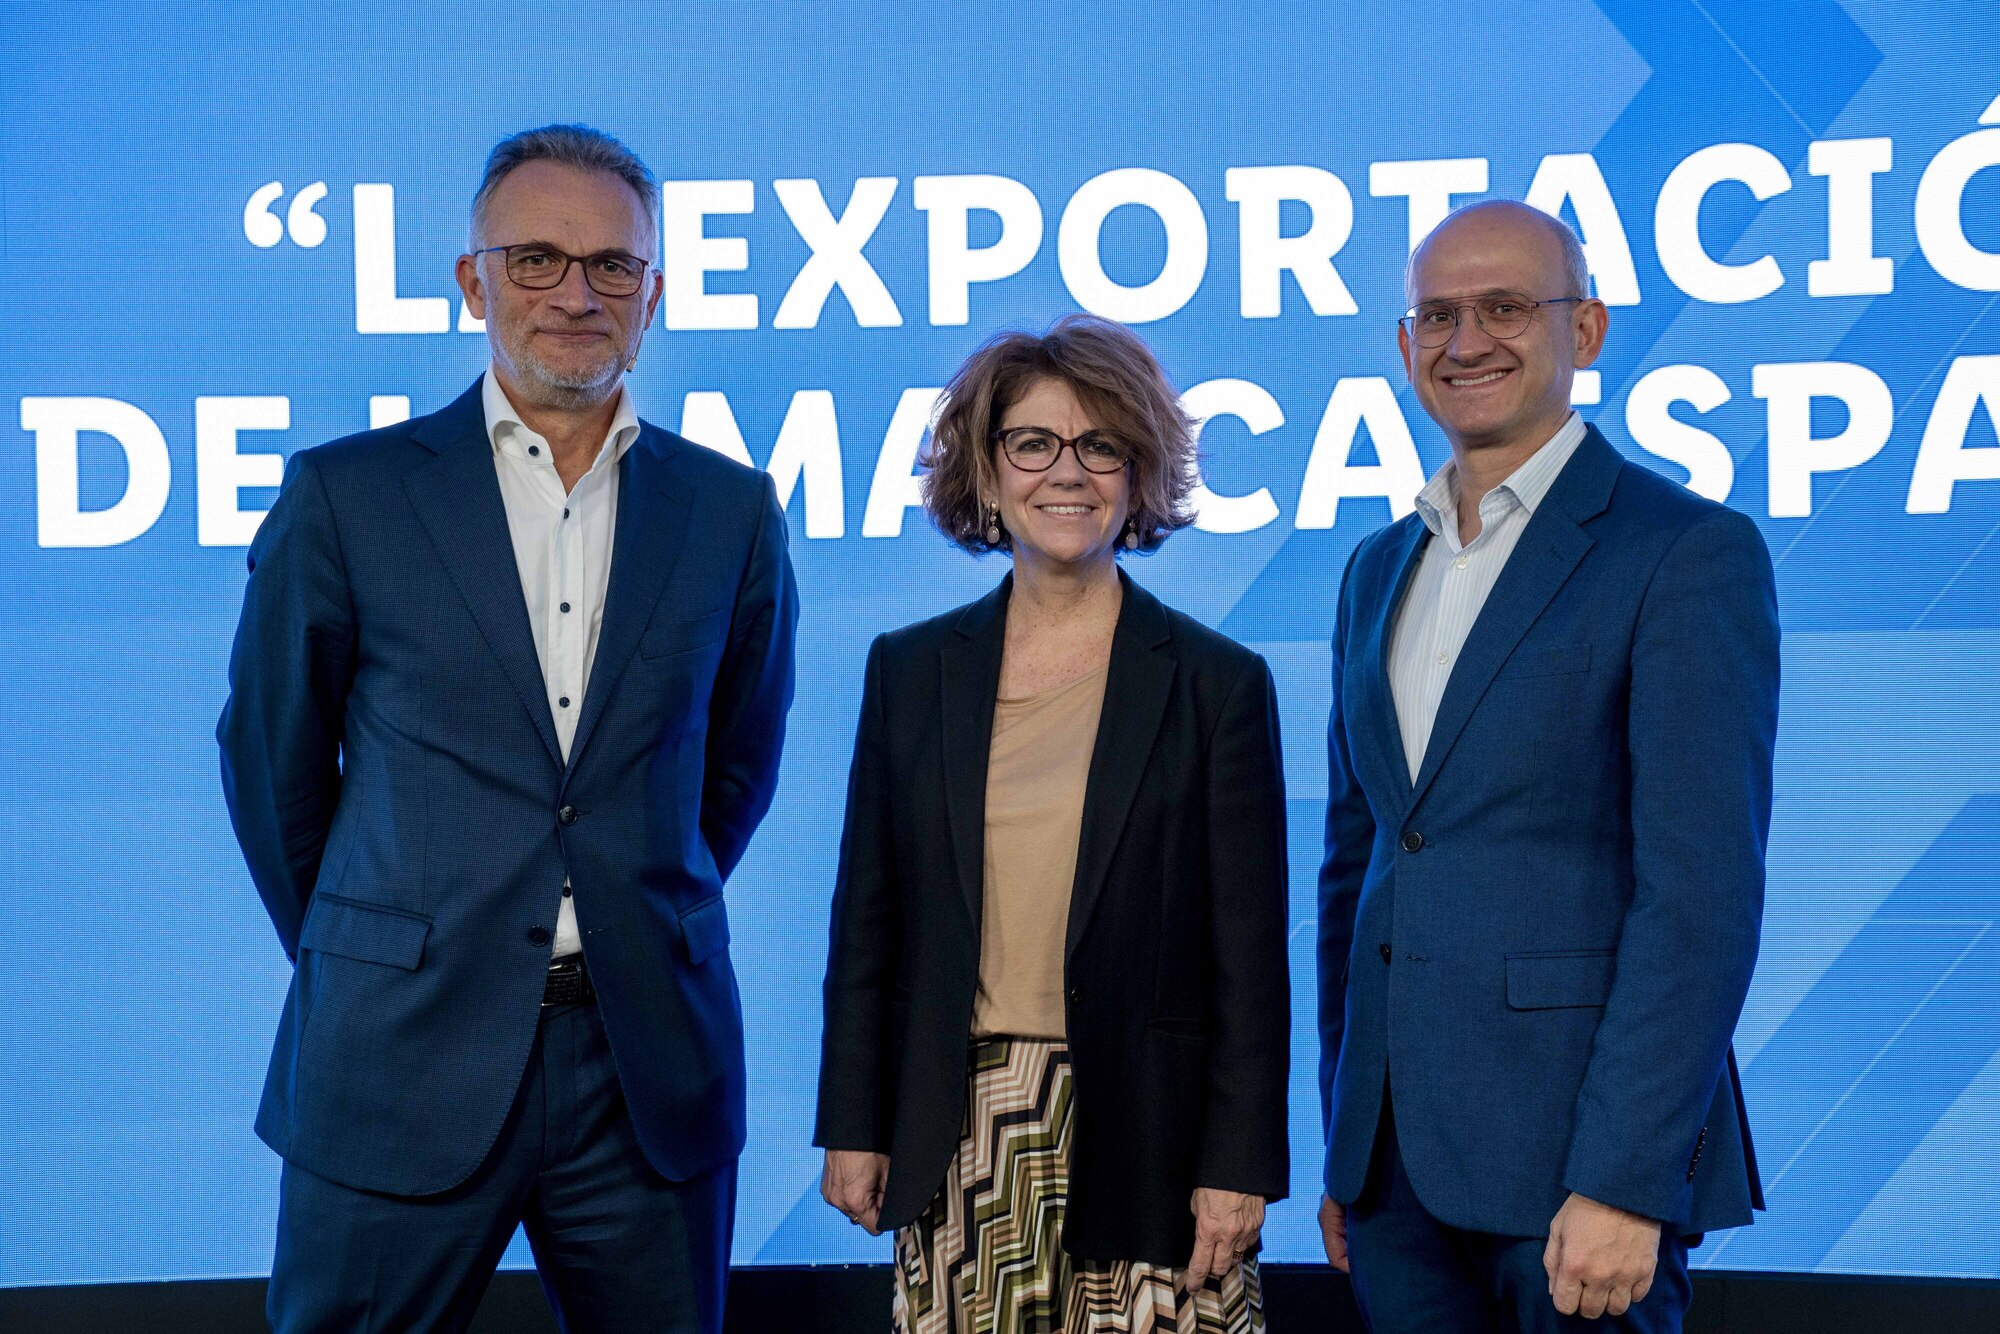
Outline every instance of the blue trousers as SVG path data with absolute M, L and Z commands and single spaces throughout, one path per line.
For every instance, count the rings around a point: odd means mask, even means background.
M 546 1009 L 516 1101 L 488 1157 L 468 1181 L 441 1195 L 404 1197 L 354 1190 L 287 1163 L 282 1170 L 280 1212 L 267 1315 L 276 1334 L 461 1331 L 467 1328 L 517 1225 L 524 1223 L 545 1292 L 565 1332 L 667 1331 L 720 1334 L 733 1220 L 736 1170 L 733 1164 L 686 1182 L 670 1182 L 650 1167 L 631 1125 L 600 1016 L 594 1004 Z M 378 1072 L 356 1072 L 356 1078 L 395 1077 Z
M 1421 1205 L 1405 1169 L 1387 1096 L 1367 1184 L 1360 1198 L 1347 1210 L 1350 1265 L 1355 1295 L 1371 1334 L 1548 1334 L 1575 1331 L 1626 1331 L 1632 1334 L 1679 1334 L 1691 1298 L 1686 1239 L 1664 1229 L 1655 1277 L 1646 1297 L 1621 1316 L 1586 1320 L 1556 1311 L 1543 1264 L 1547 1237 L 1512 1237 L 1458 1229 L 1436 1219 Z

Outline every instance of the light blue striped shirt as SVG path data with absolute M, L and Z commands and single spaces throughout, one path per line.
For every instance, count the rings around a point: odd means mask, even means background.
M 1533 513 L 1584 438 L 1586 426 L 1574 412 L 1552 438 L 1479 503 L 1480 533 L 1470 544 L 1460 545 L 1458 514 L 1458 471 L 1455 460 L 1446 462 L 1415 499 L 1415 510 L 1431 534 L 1395 617 L 1389 661 L 1390 683 L 1412 783 L 1419 773 L 1441 699 L 1467 637 Z

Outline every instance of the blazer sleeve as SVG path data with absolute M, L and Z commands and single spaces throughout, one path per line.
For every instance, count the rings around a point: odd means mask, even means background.
M 1629 715 L 1634 893 L 1622 926 L 1613 985 L 1576 1104 L 1575 1127 L 1563 1180 L 1568 1191 L 1670 1224 L 1685 1222 L 1692 1206 L 1692 1160 L 1750 981 L 1759 945 L 1779 690 L 1779 631 L 1772 563 L 1756 526 L 1740 513 L 1719 510 L 1677 537 L 1658 567 L 1643 599 L 1632 651 Z
M 1200 1185 L 1277 1199 L 1285 1197 L 1289 1181 L 1287 1115 L 1290 1009 L 1286 932 L 1288 903 L 1285 798 L 1278 711 L 1272 675 L 1262 657 L 1253 656 L 1231 687 L 1207 747 L 1206 811 L 1213 976 L 1203 1130 L 1195 1179 Z
M 721 878 L 731 875 L 772 801 L 794 687 L 794 639 L 799 610 L 784 516 L 769 476 L 763 476 L 755 536 L 737 593 L 729 640 L 719 667 L 711 696 L 700 824 Z
M 1332 644 L 1332 687 L 1328 729 L 1328 789 L 1323 858 L 1318 880 L 1317 909 L 1317 967 L 1320 1056 L 1318 1068 L 1323 1142 L 1330 1141 L 1333 1083 L 1344 1034 L 1346 972 L 1351 949 L 1359 898 L 1375 835 L 1375 822 L 1356 775 L 1345 726 L 1342 693 L 1346 647 L 1352 616 L 1354 571 L 1360 549 L 1358 545 L 1343 575 Z
M 831 915 L 829 958 L 823 989 L 824 1019 L 814 1144 L 823 1148 L 889 1152 L 893 1116 L 892 1066 L 888 1058 L 893 992 L 901 943 L 891 812 L 891 775 L 886 750 L 885 702 L 882 675 L 883 640 L 878 637 L 870 648 L 865 670 L 863 699 L 851 767 Z
M 339 758 L 357 654 L 356 625 L 331 504 L 311 451 L 291 456 L 277 501 L 259 528 L 248 555 L 249 578 L 229 664 L 229 694 L 217 726 L 223 792 L 248 870 L 288 956 L 294 956 L 342 787 Z

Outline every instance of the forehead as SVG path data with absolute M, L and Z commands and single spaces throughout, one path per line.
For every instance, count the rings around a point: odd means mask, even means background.
M 1002 428 L 1024 425 L 1045 426 L 1067 435 L 1079 434 L 1097 426 L 1069 383 L 1064 380 L 1043 376 L 1030 382 L 1003 414 L 1000 424 Z
M 578 253 L 621 247 L 645 256 L 653 248 L 645 208 L 626 181 L 608 172 L 588 171 L 547 161 L 525 163 L 502 179 L 487 200 L 486 214 L 487 244 L 512 244 L 533 240 L 551 242 Z
M 1554 293 L 1563 284 L 1561 248 L 1547 230 L 1526 219 L 1498 215 L 1463 219 L 1440 229 L 1426 241 L 1411 264 L 1409 294 L 1413 304 L 1440 299 L 1461 299 L 1495 291 L 1510 291 L 1538 299 Z

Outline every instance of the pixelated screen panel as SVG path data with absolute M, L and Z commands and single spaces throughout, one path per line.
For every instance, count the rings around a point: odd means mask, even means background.
M 915 507 L 912 461 L 940 385 L 985 336 L 1083 307 L 1129 322 L 1153 344 L 1205 427 L 1201 523 L 1131 569 L 1163 598 L 1263 652 L 1279 680 L 1291 806 L 1294 1197 L 1270 1213 L 1268 1255 L 1315 1259 L 1319 1159 L 1312 939 L 1334 595 L 1354 543 L 1406 507 L 1446 450 L 1406 385 L 1394 337 L 1408 247 L 1452 205 L 1485 195 L 1524 197 L 1578 224 L 1612 333 L 1578 403 L 1628 457 L 1754 516 L 1776 559 L 1786 644 L 1765 950 L 1736 1042 L 1771 1209 L 1751 1230 L 1711 1238 L 1695 1262 L 1732 1268 L 1994 1275 L 2000 1270 L 2000 465 L 2000 40 L 1967 3 L 1547 4 L 1465 15 L 1447 6 L 684 5 L 559 24 L 533 6 L 357 4 L 326 26 L 281 10 L 88 4 L 0 15 L 0 565 L 6 744 L 0 748 L 0 1044 L 0 1284 L 257 1274 L 268 1268 L 278 1166 L 250 1129 L 289 969 L 246 877 L 221 804 L 213 732 L 250 541 L 289 451 L 447 403 L 487 362 L 451 278 L 483 156 L 508 131 L 579 119 L 626 137 L 663 178 L 666 296 L 631 385 L 642 415 L 775 474 L 803 594 L 798 697 L 777 803 L 728 889 L 752 1080 L 735 1257 L 744 1264 L 882 1260 L 889 1251 L 820 1204 L 810 1136 L 827 906 L 864 651 L 874 634 L 973 598 L 1002 571 L 951 551 Z

